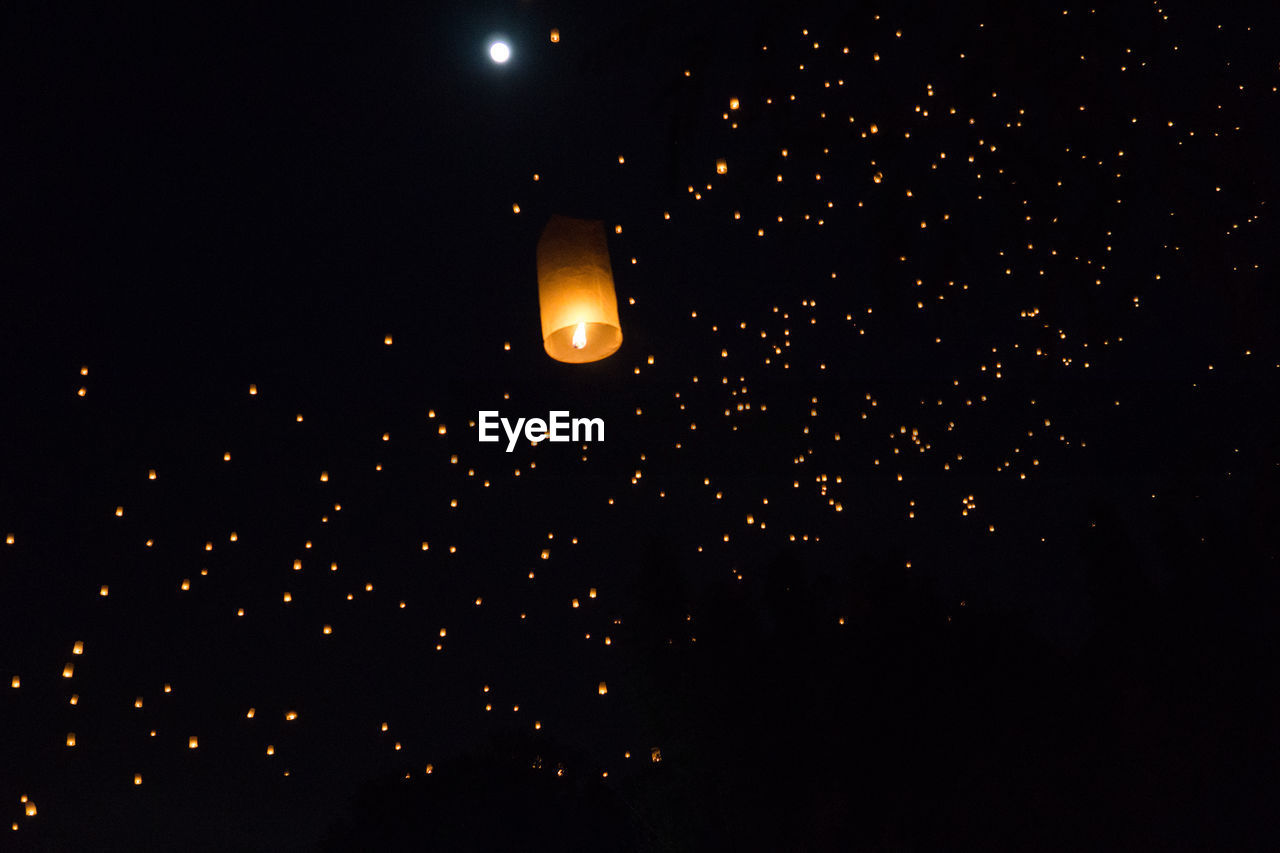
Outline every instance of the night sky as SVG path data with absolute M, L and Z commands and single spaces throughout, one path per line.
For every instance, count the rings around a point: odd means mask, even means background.
M 1280 28 L 1273 13 L 1190 2 L 795 4 L 669 2 L 572 4 L 533 1 L 332 6 L 10 3 L 0 19 L 0 850 L 1274 850 L 1280 770 L 1278 478 L 1275 205 Z M 616 355 L 584 366 L 555 362 L 542 350 L 535 244 L 552 214 L 602 221 L 606 229 L 624 340 Z M 480 444 L 474 424 L 482 409 L 513 419 L 562 410 L 605 421 L 603 443 Z M 498 38 L 513 52 L 503 65 L 488 56 Z

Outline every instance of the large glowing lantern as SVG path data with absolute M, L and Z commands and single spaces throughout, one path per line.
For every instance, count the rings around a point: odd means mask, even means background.
M 622 340 L 616 297 L 603 222 L 554 215 L 544 229 L 537 246 L 537 264 L 542 332 L 545 350 L 554 360 L 570 363 L 585 363 L 604 359 L 618 350 Z

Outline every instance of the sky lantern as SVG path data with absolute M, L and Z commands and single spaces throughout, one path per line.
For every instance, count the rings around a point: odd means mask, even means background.
M 585 363 L 601 360 L 613 354 L 622 342 L 616 295 L 603 222 L 558 216 L 552 217 L 543 231 L 537 246 L 537 265 L 542 332 L 545 350 L 553 359 L 568 363 Z

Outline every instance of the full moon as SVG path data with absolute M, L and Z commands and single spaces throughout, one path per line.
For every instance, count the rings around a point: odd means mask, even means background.
M 492 44 L 489 49 L 490 56 L 493 61 L 500 64 L 507 62 L 511 55 L 511 51 L 509 47 L 505 42 L 497 41 Z

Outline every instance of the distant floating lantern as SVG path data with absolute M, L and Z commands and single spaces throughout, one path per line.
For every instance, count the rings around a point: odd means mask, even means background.
M 70 747 L 74 747 L 76 744 L 76 737 L 74 732 L 69 732 L 66 737 L 66 746 Z
M 598 695 L 606 695 L 608 691 L 606 682 L 602 681 L 598 684 Z
M 558 43 L 560 40 L 560 32 L 558 28 L 552 28 L 550 31 L 550 41 L 553 43 Z
M 188 744 L 189 749 L 198 749 L 198 736 L 190 736 Z
M 576 219 L 557 215 L 552 217 L 543 231 L 536 248 L 542 332 L 546 353 L 556 360 L 568 363 L 587 363 L 607 358 L 620 348 L 622 338 L 615 291 L 604 227 L 601 221 Z
M 62 677 L 67 678 L 73 677 L 74 671 L 74 665 L 71 663 L 67 663 L 64 668 L 62 673 Z
M 727 170 L 727 162 L 724 158 L 716 159 L 716 170 L 717 174 L 726 174 Z
M 25 813 L 27 817 L 33 817 L 37 815 L 37 808 L 33 801 L 28 800 L 25 805 Z
M 729 105 L 730 110 L 735 110 L 739 109 L 740 103 L 738 98 L 734 97 L 730 98 Z
M 73 655 L 79 655 L 83 654 L 84 646 L 83 641 L 76 641 L 73 645 L 72 651 Z

